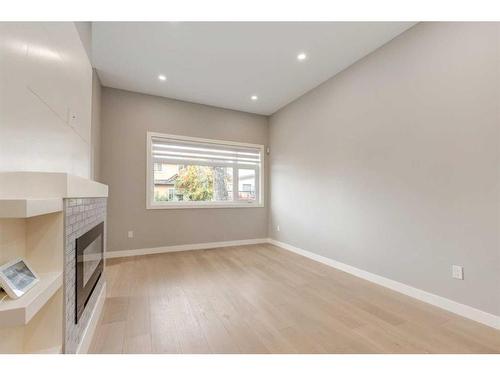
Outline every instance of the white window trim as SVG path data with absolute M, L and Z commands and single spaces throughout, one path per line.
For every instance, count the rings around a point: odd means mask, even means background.
M 264 207 L 265 197 L 265 158 L 264 145 L 229 141 L 200 138 L 175 135 L 155 132 L 147 132 L 146 141 L 147 158 L 146 173 L 146 209 L 185 209 L 208 208 L 259 208 Z M 153 165 L 151 147 L 153 137 L 164 137 L 179 140 L 201 142 L 225 145 L 257 148 L 260 149 L 261 161 L 261 165 L 259 169 L 259 174 L 255 176 L 258 181 L 256 188 L 256 193 L 259 199 L 258 201 L 207 202 L 195 202 L 191 201 L 179 202 L 154 202 Z M 235 193 L 233 186 L 233 197 Z M 252 169 L 244 167 L 242 169 Z

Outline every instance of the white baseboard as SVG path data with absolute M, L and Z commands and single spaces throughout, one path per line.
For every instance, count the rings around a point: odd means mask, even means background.
M 267 238 L 263 238 L 259 239 L 252 239 L 228 241 L 191 244 L 183 245 L 163 246 L 159 247 L 117 251 L 110 251 L 106 252 L 106 258 L 113 258 L 134 256 L 143 255 L 164 253 L 194 250 L 199 250 L 223 247 L 247 245 L 265 243 L 269 242 Z
M 106 283 L 104 283 L 91 316 L 87 327 L 83 335 L 82 340 L 76 351 L 77 354 L 84 354 L 88 353 L 91 343 L 101 315 L 106 297 Z
M 413 287 L 357 268 L 288 244 L 269 238 L 268 243 L 275 245 L 284 249 L 298 254 L 351 274 L 358 277 L 422 301 L 451 312 L 461 316 L 500 330 L 500 317 L 480 310 L 422 290 Z

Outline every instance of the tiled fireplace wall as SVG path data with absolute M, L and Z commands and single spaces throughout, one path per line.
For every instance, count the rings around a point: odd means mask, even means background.
M 77 325 L 75 322 L 75 293 L 76 239 L 99 223 L 104 221 L 104 251 L 106 251 L 106 210 L 107 198 L 73 198 L 64 200 L 65 224 L 64 222 L 65 252 L 64 292 L 65 298 L 65 353 L 76 353 L 77 349 L 81 342 L 85 331 L 89 324 L 91 315 L 103 286 L 104 282 L 104 275 L 102 275 Z

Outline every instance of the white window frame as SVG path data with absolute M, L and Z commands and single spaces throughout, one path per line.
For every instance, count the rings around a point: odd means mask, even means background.
M 155 132 L 147 132 L 146 141 L 147 158 L 146 173 L 146 209 L 182 209 L 205 208 L 249 208 L 264 207 L 265 189 L 265 158 L 264 145 L 237 142 L 193 137 L 182 136 Z M 252 201 L 238 200 L 227 202 L 208 202 L 184 201 L 180 202 L 176 201 L 172 202 L 167 201 L 157 202 L 154 201 L 154 176 L 152 154 L 152 137 L 163 137 L 171 139 L 189 141 L 209 143 L 224 145 L 256 148 L 260 150 L 261 164 L 256 175 L 256 200 Z M 233 199 L 238 193 L 238 173 L 233 173 Z M 246 166 L 240 169 L 253 169 Z

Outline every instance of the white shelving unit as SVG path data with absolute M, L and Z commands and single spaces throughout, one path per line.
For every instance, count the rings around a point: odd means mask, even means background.
M 26 198 L 20 198 L 16 199 L 0 199 L 0 218 L 27 218 L 35 216 L 58 212 L 63 210 L 63 202 L 61 198 L 48 198 L 44 199 Z
M 10 299 L 4 292 L 0 293 L 0 318 L 0 328 L 26 325 L 54 295 L 62 286 L 62 272 L 52 272 L 39 275 L 40 281 L 29 291 L 25 295 L 18 299 Z
M 0 172 L 0 265 L 19 257 L 26 259 L 35 272 L 40 276 L 40 280 L 35 287 L 17 300 L 6 298 L 0 302 L 0 353 L 59 353 L 64 352 L 63 314 L 64 310 L 63 298 L 64 250 L 64 209 L 63 202 L 64 198 L 108 197 L 108 187 L 97 182 L 65 173 L 25 172 Z M 0 292 L 0 299 L 6 295 Z
M 50 353 L 63 350 L 63 238 L 64 226 L 62 198 L 38 199 L 10 199 L 0 199 L 0 265 L 17 257 L 25 258 L 40 278 L 39 282 L 30 290 L 18 299 L 10 299 L 4 292 L 0 293 L 0 299 L 5 298 L 0 303 L 0 353 Z

